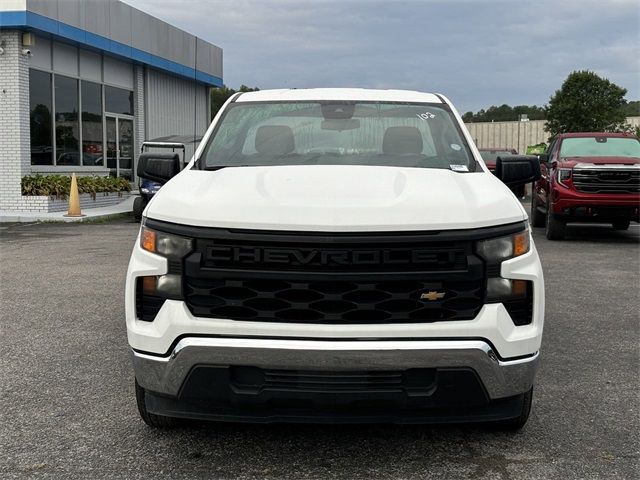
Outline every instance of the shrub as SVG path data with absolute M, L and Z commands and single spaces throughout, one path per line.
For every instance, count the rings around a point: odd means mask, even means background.
M 33 196 L 49 196 L 61 199 L 66 199 L 70 192 L 71 180 L 71 176 L 61 175 L 43 175 L 37 174 L 23 177 L 21 183 L 22 191 L 22 195 Z M 131 191 L 131 186 L 128 180 L 120 177 L 102 176 L 77 176 L 78 190 L 80 194 L 86 193 L 90 194 L 94 200 L 97 193 L 104 193 L 115 192 L 119 193 Z

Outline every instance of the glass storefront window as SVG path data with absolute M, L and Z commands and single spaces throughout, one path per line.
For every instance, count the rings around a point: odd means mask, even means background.
M 60 75 L 55 75 L 55 120 L 56 142 L 56 165 L 80 165 L 79 142 L 78 101 L 78 80 Z
M 109 86 L 105 86 L 105 111 L 118 114 L 133 115 L 133 92 L 128 90 Z
M 51 165 L 53 162 L 52 114 L 51 110 L 52 106 L 51 75 L 52 74 L 31 69 L 29 80 L 30 104 L 31 160 L 31 165 Z
M 100 84 L 86 81 L 81 81 L 82 129 L 82 164 L 85 166 L 104 166 L 103 151 L 103 133 L 102 110 L 102 89 Z
M 29 70 L 31 153 L 31 165 L 83 166 L 107 168 L 112 175 L 123 176 L 130 179 L 134 178 L 133 120 L 124 116 L 133 116 L 133 91 L 34 69 Z

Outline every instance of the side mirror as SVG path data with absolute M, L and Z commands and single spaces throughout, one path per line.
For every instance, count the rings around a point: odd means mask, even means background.
M 537 156 L 527 155 L 521 156 L 497 157 L 496 164 L 495 175 L 503 181 L 507 186 L 512 186 L 530 183 L 540 179 L 541 175 L 540 168 L 540 161 Z
M 180 156 L 176 153 L 144 153 L 140 155 L 138 162 L 137 171 L 138 177 L 150 180 L 162 184 L 164 184 L 180 172 Z

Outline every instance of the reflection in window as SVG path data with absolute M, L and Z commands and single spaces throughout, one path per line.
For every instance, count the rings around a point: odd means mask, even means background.
M 78 81 L 72 78 L 56 75 L 55 80 L 55 109 L 56 153 L 56 165 L 80 165 L 79 146 L 78 103 Z
M 133 181 L 132 158 L 133 160 L 133 123 L 131 120 L 119 119 L 118 121 L 119 139 L 118 137 L 119 145 L 119 176 L 126 178 L 130 181 Z
M 82 164 L 86 166 L 104 166 L 103 153 L 103 136 L 102 113 L 102 93 L 101 85 L 92 82 L 82 81 L 81 97 L 82 113 Z
M 52 104 L 51 95 L 51 74 L 35 70 L 30 70 L 29 82 L 30 102 L 31 162 L 32 165 L 51 165 L 53 148 L 52 137 L 52 119 L 51 108 Z
M 116 119 L 112 117 L 106 117 L 106 142 L 107 162 L 107 166 L 110 171 L 110 176 L 117 177 L 117 149 L 116 126 Z
M 128 90 L 109 86 L 105 86 L 105 111 L 113 113 L 122 114 L 133 115 L 133 92 Z

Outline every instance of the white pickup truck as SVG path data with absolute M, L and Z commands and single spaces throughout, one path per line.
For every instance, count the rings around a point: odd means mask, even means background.
M 232 97 L 216 116 L 190 163 L 182 170 L 176 157 L 143 153 L 138 164 L 138 176 L 165 184 L 145 209 L 140 233 L 132 252 L 126 283 L 126 325 L 133 356 L 139 412 L 147 425 L 169 427 L 179 418 L 263 422 L 393 422 L 397 423 L 494 422 L 506 428 L 522 428 L 529 415 L 543 327 L 544 287 L 540 262 L 529 231 L 526 211 L 507 186 L 530 183 L 541 175 L 537 157 L 515 156 L 497 160 L 496 175 L 489 172 L 455 108 L 442 95 L 396 90 L 332 89 L 245 92 Z

